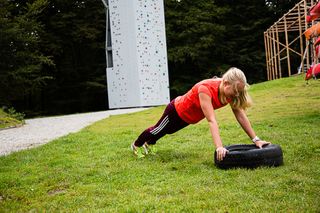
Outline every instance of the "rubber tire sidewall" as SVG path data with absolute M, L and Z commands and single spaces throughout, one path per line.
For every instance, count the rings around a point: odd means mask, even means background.
M 242 144 L 238 144 L 236 145 L 232 145 L 224 147 L 229 151 L 222 161 L 218 161 L 216 157 L 216 151 L 214 155 L 214 159 L 215 165 L 219 168 L 225 169 L 241 167 L 250 168 L 256 168 L 262 166 L 279 166 L 283 164 L 283 155 L 282 150 L 280 146 L 275 144 L 271 144 L 267 145 L 260 149 L 254 145 Z

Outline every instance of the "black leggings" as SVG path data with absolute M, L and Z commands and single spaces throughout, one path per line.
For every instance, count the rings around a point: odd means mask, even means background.
M 157 140 L 167 134 L 171 134 L 176 132 L 181 129 L 189 125 L 189 124 L 182 120 L 177 113 L 174 104 L 174 100 L 172 100 L 167 106 L 162 116 L 158 122 L 153 126 L 148 128 L 142 132 L 135 142 L 134 144 L 139 147 L 143 145 L 146 141 L 149 144 L 155 144 Z

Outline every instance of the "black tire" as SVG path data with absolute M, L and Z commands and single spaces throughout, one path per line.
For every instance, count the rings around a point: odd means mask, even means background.
M 218 161 L 216 157 L 217 155 L 215 151 L 214 156 L 214 160 L 215 164 L 218 168 L 225 169 L 241 167 L 244 168 L 256 168 L 262 166 L 269 166 L 269 167 L 273 166 L 277 167 L 283 164 L 283 155 L 282 150 L 280 146 L 275 144 L 271 144 L 267 145 L 260 149 L 254 145 L 242 144 L 232 145 L 224 147 L 229 151 L 222 161 Z

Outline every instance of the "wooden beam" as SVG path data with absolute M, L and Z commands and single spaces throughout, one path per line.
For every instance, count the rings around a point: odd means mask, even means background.
M 291 44 L 299 38 L 298 36 L 297 38 L 295 38 L 293 42 L 292 42 L 288 45 L 282 44 L 280 41 L 279 44 L 285 48 L 287 48 L 288 46 L 289 50 L 298 55 L 301 56 L 301 54 L 293 49 L 291 48 L 290 47 Z M 271 40 L 274 40 L 274 38 L 270 37 Z M 281 52 L 284 50 L 279 51 Z
M 274 76 L 274 65 L 273 61 L 274 63 L 273 56 L 272 41 L 272 39 L 269 39 L 269 54 L 270 58 L 271 70 L 271 78 L 272 80 L 275 79 Z M 271 32 L 269 31 L 268 37 L 272 38 L 271 37 Z
M 288 40 L 288 35 L 286 21 L 286 17 L 284 17 L 285 31 L 286 48 L 287 52 L 287 58 L 288 72 L 288 76 L 291 76 L 291 68 L 290 59 L 290 55 Z
M 307 68 L 309 68 L 309 63 L 310 65 L 309 60 L 309 46 L 310 45 L 306 45 L 306 58 Z M 304 7 L 305 5 L 304 9 L 305 17 L 307 16 L 307 4 L 306 0 L 304 2 Z M 307 21 L 305 21 L 305 29 L 308 29 Z M 308 41 L 305 37 L 305 40 L 306 44 L 308 44 Z
M 275 31 L 273 27 L 272 31 L 273 43 L 273 50 L 274 60 L 273 58 L 274 64 L 274 73 L 276 80 L 278 77 L 278 66 L 277 59 L 276 55 L 277 57 L 277 52 L 275 38 Z
M 278 64 L 279 74 L 279 78 L 283 77 L 282 76 L 281 64 L 280 55 L 280 46 L 278 29 L 276 26 L 276 35 L 277 45 L 277 49 L 278 55 L 277 53 L 278 59 Z
M 300 40 L 300 46 L 301 60 L 301 64 L 300 65 L 302 70 L 304 66 L 304 62 L 303 53 L 304 53 L 303 48 L 303 40 L 301 34 L 302 36 L 302 25 L 301 18 L 300 5 L 298 6 L 299 8 L 299 15 L 298 13 L 299 19 L 299 30 L 300 38 L 299 36 Z
M 270 80 L 269 77 L 269 73 L 268 58 L 267 43 L 266 39 L 267 41 L 266 32 L 264 32 L 264 39 L 265 51 L 266 63 L 267 75 L 267 79 Z
M 272 67 L 270 57 L 271 59 L 270 50 L 270 40 L 268 35 L 267 37 L 267 41 L 268 55 L 268 59 L 269 71 L 268 75 L 269 73 L 269 80 L 272 80 Z

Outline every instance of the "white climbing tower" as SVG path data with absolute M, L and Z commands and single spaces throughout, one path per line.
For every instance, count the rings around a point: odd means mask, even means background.
M 123 108 L 145 106 L 155 106 L 169 103 L 170 99 L 169 94 L 169 84 L 165 30 L 164 7 L 163 0 L 102 0 L 105 6 L 107 19 L 106 24 L 106 44 L 107 66 L 106 70 L 107 74 L 107 83 L 109 108 Z

